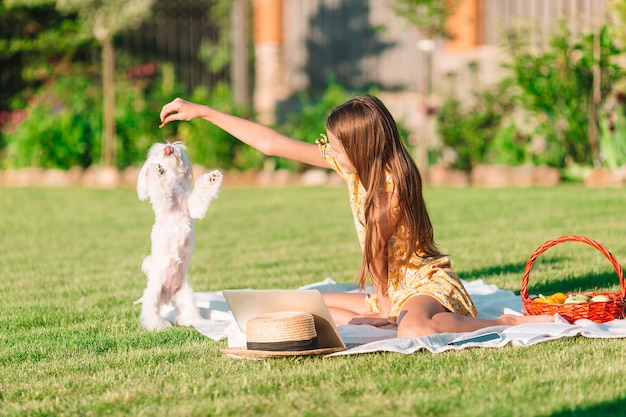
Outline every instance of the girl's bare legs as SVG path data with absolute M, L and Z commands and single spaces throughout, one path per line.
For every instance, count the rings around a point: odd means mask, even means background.
M 336 325 L 346 325 L 355 317 L 366 313 L 365 293 L 322 293 L 323 298 L 327 306 Z
M 492 326 L 505 325 L 509 326 L 534 322 L 551 322 L 555 320 L 553 316 L 548 315 L 526 316 L 504 315 L 494 319 L 482 319 L 459 315 L 446 310 L 436 299 L 426 295 L 419 295 L 410 298 L 404 305 L 399 318 L 397 337 L 406 338 L 446 332 L 469 332 Z
M 460 315 L 447 310 L 434 298 L 424 295 L 419 295 L 410 298 L 405 304 L 398 320 L 397 337 L 406 338 L 422 336 L 432 334 L 450 332 L 471 332 L 485 327 L 506 325 L 511 326 L 525 323 L 542 322 L 553 322 L 555 317 L 548 315 L 524 316 L 504 315 L 494 319 L 483 319 Z M 370 324 L 376 326 L 383 326 L 389 322 L 367 312 L 365 304 L 365 293 L 326 293 L 322 294 L 336 325 L 359 324 Z
M 369 325 L 381 328 L 392 329 L 396 329 L 397 326 L 389 323 L 388 317 L 377 313 L 373 313 L 369 312 L 366 306 L 366 295 L 363 293 L 323 293 L 322 295 L 327 306 L 336 325 Z

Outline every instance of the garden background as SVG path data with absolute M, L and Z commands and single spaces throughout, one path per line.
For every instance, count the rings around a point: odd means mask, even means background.
M 426 178 L 433 183 L 479 184 L 484 176 L 474 168 L 497 165 L 499 170 L 486 177 L 510 178 L 501 184 L 536 185 L 539 178 L 549 185 L 562 180 L 582 182 L 596 168 L 591 184 L 622 184 L 626 175 L 620 170 L 626 159 L 624 131 L 623 1 L 529 1 L 523 6 L 511 0 L 501 2 L 470 0 L 449 3 L 426 0 L 388 0 L 376 2 L 316 0 L 305 4 L 289 0 L 160 2 L 155 0 L 94 2 L 37 0 L 10 0 L 1 2 L 0 159 L 5 183 L 22 184 L 38 181 L 39 173 L 32 168 L 71 170 L 70 182 L 76 182 L 83 170 L 123 169 L 139 166 L 151 142 L 177 139 L 186 142 L 193 161 L 201 166 L 239 172 L 254 170 L 300 172 L 307 169 L 284 160 L 267 158 L 218 129 L 200 121 L 157 127 L 159 107 L 177 96 L 212 105 L 221 110 L 266 122 L 292 137 L 312 141 L 323 131 L 325 115 L 329 109 L 357 93 L 379 94 L 391 109 Z M 124 179 L 108 171 L 102 183 L 124 183 Z M 521 167 L 514 172 L 501 167 Z M 536 174 L 530 167 L 543 167 Z

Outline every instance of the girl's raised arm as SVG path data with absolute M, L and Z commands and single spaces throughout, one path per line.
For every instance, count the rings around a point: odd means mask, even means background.
M 214 124 L 232 135 L 241 141 L 253 147 L 266 155 L 286 158 L 315 166 L 327 168 L 327 164 L 323 159 L 316 144 L 305 142 L 287 137 L 270 128 L 248 120 L 219 111 L 208 106 L 190 102 L 177 97 L 171 102 L 164 105 L 160 113 L 161 127 L 172 121 L 188 121 L 198 118 L 202 118 Z

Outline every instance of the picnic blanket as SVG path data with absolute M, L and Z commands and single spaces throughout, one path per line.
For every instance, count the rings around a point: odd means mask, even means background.
M 397 338 L 394 330 L 382 329 L 367 325 L 353 325 L 337 326 L 348 349 L 327 356 L 334 356 L 387 351 L 408 354 L 423 350 L 437 353 L 474 347 L 499 348 L 509 344 L 522 347 L 561 338 L 581 336 L 591 338 L 626 338 L 626 319 L 618 320 L 600 324 L 587 320 L 579 320 L 572 324 L 557 315 L 554 323 L 536 323 L 513 326 L 496 326 L 465 333 L 444 333 L 413 338 Z M 245 345 L 245 336 L 238 327 L 221 292 L 195 292 L 195 298 L 205 321 L 193 325 L 195 329 L 204 335 L 216 341 L 227 339 L 230 348 Z M 506 313 L 521 315 L 522 307 L 521 297 L 512 291 L 499 288 L 494 285 L 485 283 L 481 280 L 463 282 L 468 292 L 474 301 L 478 311 L 478 318 L 494 318 Z M 300 288 L 303 289 L 316 289 L 322 292 L 356 292 L 354 285 L 337 283 L 331 277 L 324 280 Z M 464 343 L 454 343 L 486 334 L 492 337 L 485 341 L 471 341 Z

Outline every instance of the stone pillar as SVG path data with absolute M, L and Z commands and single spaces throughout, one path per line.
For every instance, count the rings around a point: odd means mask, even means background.
M 446 22 L 446 29 L 454 38 L 445 42 L 445 47 L 446 51 L 453 52 L 458 52 L 467 51 L 477 47 L 480 41 L 480 33 L 479 29 L 480 19 L 480 7 L 479 0 L 459 0 L 454 10 Z
M 233 29 L 232 50 L 232 60 L 231 73 L 233 97 L 237 105 L 242 106 L 247 106 L 250 104 L 249 71 L 249 43 L 248 36 L 249 32 L 248 5 L 248 0 L 234 0 L 232 5 L 231 20 Z
M 281 78 L 283 74 L 282 67 L 282 0 L 253 0 L 254 14 L 255 73 L 254 106 L 260 122 L 271 125 L 275 120 L 275 111 L 276 105 L 284 90 Z

